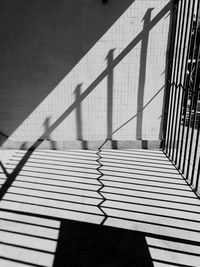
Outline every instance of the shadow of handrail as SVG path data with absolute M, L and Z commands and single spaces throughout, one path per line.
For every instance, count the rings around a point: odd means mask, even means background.
M 29 168 L 29 160 L 15 182 L 2 200 L 0 207 L 0 216 L 3 212 L 12 214 L 13 223 L 17 215 L 31 216 L 52 221 L 56 220 L 60 222 L 59 235 L 55 256 L 55 264 L 50 266 L 60 266 L 58 261 L 65 258 L 65 262 L 69 263 L 63 249 L 70 245 L 69 236 L 76 241 L 71 251 L 79 253 L 79 235 L 87 237 L 82 240 L 85 246 L 87 240 L 96 240 L 92 243 L 98 250 L 102 248 L 103 233 L 109 230 L 115 229 L 114 239 L 121 232 L 125 232 L 131 236 L 131 247 L 139 245 L 138 241 L 134 244 L 134 231 L 144 237 L 147 242 L 147 247 L 144 242 L 140 248 L 149 250 L 151 258 L 149 263 L 163 262 L 169 266 L 177 265 L 190 267 L 198 266 L 199 256 L 199 241 L 200 231 L 199 202 L 190 190 L 181 192 L 179 189 L 188 189 L 183 179 L 180 187 L 162 183 L 157 179 L 157 175 L 153 175 L 155 182 L 151 183 L 152 178 L 145 177 L 140 173 L 142 179 L 138 180 L 138 176 L 134 171 L 126 176 L 126 166 L 121 166 L 120 172 L 113 166 L 112 172 L 106 173 L 112 163 L 108 159 L 104 162 L 104 156 L 108 155 L 111 150 L 102 150 L 100 155 L 102 167 L 100 165 L 102 188 L 97 182 L 97 169 L 91 181 L 87 180 L 89 184 L 85 183 L 84 170 L 79 168 L 79 162 L 73 166 L 80 178 L 76 179 L 72 174 L 66 178 L 65 174 L 59 168 L 55 171 L 51 169 L 51 160 L 44 165 L 42 177 L 39 168 Z M 1 230 L 5 245 L 13 245 L 13 249 L 18 246 L 15 241 L 7 238 L 7 235 L 20 235 L 20 230 L 24 236 L 26 227 L 18 229 L 14 223 L 9 227 L 6 218 Z M 8 173 L 13 170 L 24 153 L 19 151 L 19 156 L 14 161 L 15 165 L 7 169 Z M 37 159 L 35 164 L 41 167 L 40 157 L 41 151 L 35 151 L 33 155 Z M 95 163 L 97 156 L 95 151 L 88 151 L 83 154 L 94 155 L 90 159 L 91 163 Z M 85 169 L 90 168 L 90 162 L 85 162 L 80 151 L 80 158 L 77 152 L 76 157 L 85 164 Z M 71 168 L 66 162 L 65 167 L 66 175 L 71 174 Z M 70 152 L 57 151 L 57 157 L 62 156 Z M 110 158 L 120 155 L 121 151 L 115 151 Z M 27 236 L 34 236 L 38 233 L 28 231 Z M 130 150 L 126 154 L 138 156 L 134 151 Z M 94 238 L 99 230 L 100 236 L 99 242 Z M 142 154 L 150 156 L 151 151 L 143 151 Z M 183 257 L 188 257 L 187 264 L 183 264 Z M 25 245 L 25 238 L 21 238 L 20 244 Z M 12 253 L 7 255 L 8 260 L 13 258 Z M 163 153 L 160 151 L 152 155 L 159 154 L 162 158 Z M 148 172 L 148 176 L 153 174 L 153 169 Z M 1 175 L 1 181 L 7 177 Z M 79 225 L 80 233 L 75 225 Z M 155 157 L 152 162 L 158 162 Z M 30 249 L 35 250 L 30 243 Z M 46 154 L 55 154 L 50 151 Z M 32 172 L 33 177 L 28 176 Z M 162 168 L 159 173 L 162 175 Z M 100 195 L 97 189 L 101 190 Z
M 102 80 L 110 73 L 111 69 L 114 69 L 121 61 L 139 42 L 143 40 L 151 29 L 166 15 L 169 10 L 170 12 L 172 5 L 170 1 L 146 26 L 126 47 L 117 57 L 110 62 L 109 66 L 106 67 L 101 73 L 88 87 L 79 97 L 79 98 L 75 100 L 59 118 L 41 135 L 35 143 L 31 145 L 31 146 L 10 175 L 6 172 L 7 179 L 3 185 L 0 190 L 0 200 L 1 200 L 15 179 L 22 169 L 25 164 L 32 154 L 35 149 L 39 147 L 39 146 L 52 132 L 55 128 L 59 126 L 62 121 L 74 110 L 79 106 L 82 101 L 89 95 Z M 1 164 L 2 169 L 5 170 L 2 163 Z M 147 15 L 149 12 L 147 9 Z

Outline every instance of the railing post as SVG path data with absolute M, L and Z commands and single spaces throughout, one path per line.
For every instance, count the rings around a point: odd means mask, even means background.
M 174 0 L 173 3 L 171 27 L 171 37 L 169 45 L 169 49 L 167 55 L 167 72 L 166 81 L 165 100 L 163 126 L 163 140 L 162 147 L 164 152 L 178 170 L 190 185 L 192 189 L 197 195 L 200 184 L 200 151 L 199 147 L 200 143 L 200 109 L 199 105 L 200 95 L 200 14 L 200 1 L 198 0 L 189 1 L 185 0 Z

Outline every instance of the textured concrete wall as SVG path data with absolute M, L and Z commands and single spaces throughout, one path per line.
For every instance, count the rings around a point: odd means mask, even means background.
M 108 0 L 108 4 L 104 4 L 99 0 L 67 0 L 49 1 L 9 0 L 0 2 L 1 24 L 1 37 L 0 72 L 0 95 L 1 99 L 0 116 L 0 132 L 9 137 L 7 141 L 2 139 L 5 147 L 8 140 L 19 142 L 34 141 L 39 138 L 57 141 L 74 141 L 78 140 L 95 141 L 102 141 L 106 138 L 116 140 L 160 140 L 165 77 L 167 42 L 168 42 L 171 4 L 169 0 Z

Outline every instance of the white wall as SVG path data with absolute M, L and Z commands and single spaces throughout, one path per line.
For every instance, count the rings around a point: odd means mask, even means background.
M 52 72 L 40 76 L 31 88 L 36 91 L 34 97 L 45 91 L 43 99 L 33 107 L 31 111 L 24 116 L 23 106 L 26 106 L 30 95 L 27 87 L 24 99 L 22 93 L 20 105 L 22 112 L 18 111 L 19 122 L 9 133 L 9 139 L 4 142 L 4 146 L 10 141 L 34 141 L 41 137 L 57 141 L 67 141 L 80 139 L 89 141 L 96 140 L 102 141 L 108 137 L 114 140 L 159 140 L 161 124 L 165 80 L 167 43 L 169 33 L 170 11 L 171 6 L 169 0 L 145 0 L 127 1 L 127 5 L 113 22 L 111 21 L 112 11 L 116 13 L 120 8 L 120 1 L 108 0 L 108 4 L 101 5 L 101 1 L 83 0 L 78 2 L 74 6 L 74 0 L 60 1 L 62 5 L 51 8 L 56 11 L 56 17 L 52 16 L 52 21 L 57 18 L 65 23 L 57 35 L 52 33 L 48 36 L 55 45 L 51 51 L 43 51 L 38 58 L 34 57 L 34 64 L 41 63 L 41 55 L 46 55 L 54 70 L 61 68 L 68 70 L 49 91 L 45 90 L 45 77 L 51 78 Z M 76 50 L 85 46 L 93 34 L 103 22 L 110 26 L 98 36 L 84 55 L 83 51 L 72 67 L 67 69 L 69 61 L 76 57 Z M 10 104 L 10 111 L 16 105 L 20 104 L 16 101 L 11 101 L 1 109 L 2 132 L 7 133 L 9 122 L 9 114 L 3 115 Z M 38 34 L 44 35 L 43 42 L 47 37 L 47 33 L 54 23 L 49 23 L 50 15 L 47 20 L 44 16 L 43 24 L 38 27 Z M 75 101 L 75 89 L 80 90 L 79 94 L 83 94 L 79 101 Z M 43 13 L 39 14 L 34 13 L 36 23 L 39 15 L 41 24 Z M 49 126 L 53 125 L 49 133 L 43 134 Z M 19 57 L 19 62 L 22 62 L 23 54 L 23 49 Z M 9 89 L 8 87 L 3 99 L 9 96 Z M 34 49 L 40 49 L 40 43 L 35 48 L 29 51 L 30 54 Z M 66 43 L 67 49 L 62 50 L 59 41 L 64 48 Z M 74 38 L 76 31 L 79 31 L 79 36 Z M 82 24 L 77 24 L 78 17 Z M 40 7 L 37 6 L 36 10 L 40 11 Z M 107 68 L 108 60 L 111 64 Z M 12 61 L 8 64 L 15 65 Z M 70 26 L 66 25 L 68 20 Z M 18 88 L 15 89 L 16 95 Z M 44 12 L 44 7 L 41 8 Z M 71 45 L 69 50 L 70 41 Z

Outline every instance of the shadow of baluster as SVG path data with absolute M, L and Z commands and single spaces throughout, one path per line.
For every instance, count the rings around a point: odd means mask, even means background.
M 108 72 L 107 79 L 107 139 L 110 140 L 112 139 L 113 125 L 113 75 L 113 67 L 112 67 L 114 56 L 114 50 L 116 49 L 111 49 L 108 54 L 106 58 L 107 60 L 107 68 Z
M 140 64 L 139 79 L 138 88 L 137 107 L 137 116 L 136 135 L 136 139 L 141 141 L 142 137 L 143 117 L 144 95 L 145 84 L 146 74 L 146 65 L 147 53 L 149 37 L 149 25 L 151 21 L 151 13 L 153 9 L 154 8 L 149 8 L 151 9 L 148 9 L 143 18 L 144 23 L 143 26 L 143 37 L 141 40 L 141 45 Z
M 75 99 L 75 101 L 77 101 L 76 113 L 75 117 L 76 115 L 76 131 L 77 135 L 76 133 L 77 140 L 80 140 L 82 145 L 82 149 L 88 149 L 87 145 L 87 141 L 84 141 L 83 138 L 82 120 L 82 113 L 81 106 L 81 102 L 79 102 L 79 101 L 81 94 L 81 89 L 82 83 L 80 84 L 78 84 L 74 91 Z

